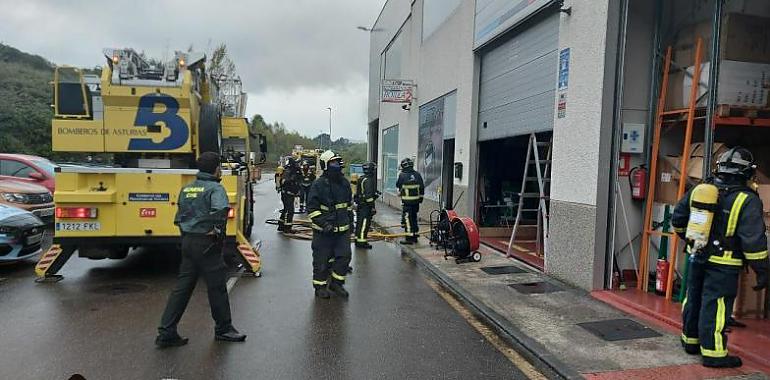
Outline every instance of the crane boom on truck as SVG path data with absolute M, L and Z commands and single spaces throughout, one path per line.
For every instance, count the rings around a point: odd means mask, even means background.
M 204 152 L 215 152 L 223 157 L 222 184 L 226 190 L 231 208 L 226 228 L 226 245 L 254 275 L 260 272 L 259 255 L 248 240 L 253 223 L 253 198 L 249 167 L 242 161 L 246 156 L 256 165 L 256 153 L 264 157 L 266 150 L 264 137 L 254 135 L 259 152 L 252 152 L 248 124 L 243 116 L 245 108 L 245 94 L 240 94 L 237 105 L 217 85 L 227 78 L 212 79 L 207 71 L 205 54 L 192 52 L 176 52 L 173 59 L 164 63 L 149 61 L 132 49 L 104 49 L 107 62 L 98 81 L 85 76 L 81 70 L 73 67 L 57 67 L 54 72 L 54 116 L 52 122 L 52 147 L 54 151 L 111 154 L 116 164 L 109 167 L 68 165 L 56 171 L 54 245 L 41 258 L 36 267 L 36 275 L 42 279 L 61 279 L 57 273 L 75 251 L 81 257 L 96 259 L 123 259 L 134 247 L 179 243 L 180 232 L 173 223 L 179 189 L 196 178 L 195 159 Z M 238 142 L 237 155 L 231 149 L 228 158 L 223 154 L 226 141 Z

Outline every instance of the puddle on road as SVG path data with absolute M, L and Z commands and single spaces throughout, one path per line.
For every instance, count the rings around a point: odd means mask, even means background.
M 136 293 L 140 293 L 146 291 L 149 287 L 148 285 L 136 283 L 118 283 L 112 284 L 104 285 L 93 288 L 89 290 L 94 293 L 103 294 L 116 295 Z

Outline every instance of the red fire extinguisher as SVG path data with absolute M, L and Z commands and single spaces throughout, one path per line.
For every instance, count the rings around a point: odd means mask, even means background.
M 665 294 L 667 290 L 667 278 L 669 270 L 670 263 L 664 259 L 658 259 L 656 266 L 656 274 L 655 289 L 657 293 L 661 294 Z
M 647 193 L 647 170 L 645 166 L 641 165 L 630 170 L 629 179 L 631 190 L 632 199 L 637 200 L 645 200 Z

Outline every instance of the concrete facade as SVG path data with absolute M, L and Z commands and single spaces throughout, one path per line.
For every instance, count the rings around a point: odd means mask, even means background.
M 399 0 L 387 1 L 371 33 L 369 123 L 378 123 L 378 135 L 382 136 L 382 130 L 399 125 L 398 160 L 408 157 L 416 159 L 418 146 L 419 107 L 456 90 L 455 138 L 454 162 L 462 163 L 464 169 L 462 178 L 453 180 L 453 193 L 456 200 L 460 193 L 466 193 L 455 207 L 459 212 L 466 215 L 472 212 L 473 199 L 468 192 L 470 175 L 471 159 L 475 154 L 475 128 L 470 127 L 475 123 L 474 90 L 475 56 L 472 49 L 473 37 L 474 1 L 461 1 L 442 23 L 428 36 L 423 36 L 423 10 L 424 0 L 416 0 L 407 8 L 409 1 Z M 404 110 L 401 104 L 379 103 L 379 85 L 382 78 L 382 58 L 395 36 L 401 39 L 401 78 L 387 79 L 413 79 L 416 85 L 416 98 L 409 110 Z M 439 203 L 426 199 L 421 208 L 420 216 L 427 219 L 432 210 L 439 208 Z M 400 204 L 396 195 L 384 192 L 383 201 L 395 206 Z M 383 165 L 378 165 L 378 180 L 382 189 Z M 376 151 L 382 153 L 382 139 L 379 137 Z
M 587 290 L 603 288 L 607 258 L 608 208 L 611 185 L 610 166 L 612 154 L 614 99 L 620 8 L 620 2 L 612 0 L 566 0 L 562 8 L 571 8 L 572 14 L 561 13 L 559 17 L 559 49 L 571 48 L 569 87 L 567 91 L 567 113 L 561 118 L 554 112 L 554 128 L 549 249 L 545 263 L 545 272 L 566 282 Z M 454 162 L 463 164 L 463 177 L 453 181 L 455 199 L 463 191 L 463 196 L 456 208 L 461 215 L 474 215 L 476 206 L 478 142 L 478 97 L 480 54 L 474 50 L 475 0 L 463 0 L 435 32 L 423 40 L 421 23 L 424 0 L 388 0 L 373 29 L 372 34 L 369 112 L 369 126 L 376 125 L 378 133 L 376 152 L 382 153 L 382 130 L 399 125 L 398 159 L 416 156 L 420 106 L 453 91 L 457 91 L 456 125 Z M 399 104 L 379 103 L 379 85 L 382 78 L 382 57 L 399 29 L 404 53 L 401 57 L 402 77 L 389 79 L 413 79 L 417 85 L 416 101 L 407 112 Z M 431 210 L 439 207 L 434 202 L 425 201 L 420 214 L 426 219 Z M 385 194 L 382 199 L 385 203 L 398 207 L 400 202 L 395 195 Z M 378 178 L 382 186 L 383 173 L 381 164 Z M 556 107 L 559 93 L 552 104 Z M 558 79 L 554 75 L 554 88 Z

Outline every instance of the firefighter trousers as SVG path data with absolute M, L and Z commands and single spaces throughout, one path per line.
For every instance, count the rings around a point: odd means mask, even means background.
M 304 209 L 306 205 L 307 198 L 310 188 L 310 186 L 306 186 L 302 185 L 300 189 L 299 200 L 301 209 L 305 210 Z
M 351 260 L 352 252 L 350 242 L 350 236 L 349 232 L 337 233 L 326 233 L 314 231 L 311 245 L 313 260 L 313 286 L 316 288 L 326 286 L 330 277 L 335 282 L 344 284 Z
M 689 266 L 686 295 L 682 308 L 683 328 L 682 339 L 684 343 L 692 345 L 699 344 L 703 357 L 719 358 L 727 356 L 727 336 L 725 332 L 726 323 L 732 313 L 734 303 L 737 293 L 738 280 L 740 268 L 731 266 L 708 263 L 703 259 L 698 257 L 689 259 Z
M 226 285 L 227 269 L 222 256 L 223 245 L 221 241 L 216 241 L 214 237 L 209 235 L 182 235 L 182 258 L 176 284 L 169 298 L 158 329 L 160 336 L 167 339 L 172 339 L 178 336 L 177 326 L 187 306 L 198 280 L 202 276 L 207 287 L 208 298 L 212 317 L 215 322 L 215 333 L 225 333 L 232 330 L 231 313 Z
M 402 206 L 402 225 L 410 238 L 417 238 L 419 229 L 418 218 L 419 204 L 407 204 L 403 203 Z
M 283 206 L 283 208 L 280 213 L 279 226 L 279 231 L 283 230 L 284 228 L 288 230 L 292 228 L 293 219 L 295 208 L 295 197 L 293 194 L 281 193 L 281 199 Z
M 356 222 L 355 238 L 357 243 L 365 243 L 368 241 L 367 237 L 371 226 L 372 218 L 374 214 L 374 207 L 370 206 L 359 206 L 356 211 Z

